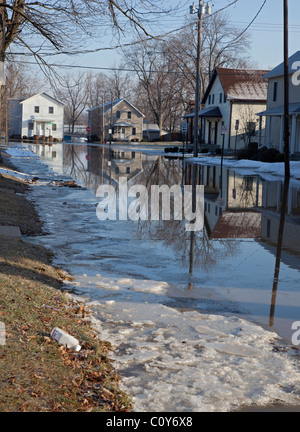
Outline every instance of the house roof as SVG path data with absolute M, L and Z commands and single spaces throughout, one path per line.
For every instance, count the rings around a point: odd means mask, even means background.
M 31 100 L 32 99 L 36 98 L 38 96 L 42 96 L 42 95 L 46 97 L 51 99 L 52 100 L 57 103 L 64 106 L 65 104 L 62 102 L 56 99 L 52 96 L 51 96 L 44 92 L 42 92 L 37 94 L 36 94 L 28 98 L 22 99 L 20 103 L 22 104 Z
M 135 125 L 130 123 L 124 122 L 116 122 L 118 123 L 114 123 L 113 126 L 116 127 L 135 127 Z
M 214 118 L 222 118 L 222 115 L 219 107 L 215 107 L 210 107 L 199 111 L 199 117 Z M 184 118 L 194 117 L 196 115 L 193 113 L 187 115 L 185 115 Z
M 111 111 L 111 106 L 115 107 L 121 103 L 121 102 L 125 102 L 129 105 L 143 117 L 145 117 L 143 113 L 142 113 L 131 103 L 125 98 L 124 98 L 104 103 L 104 112 L 107 113 L 110 111 Z M 90 112 L 98 108 L 102 110 L 103 106 L 102 104 L 101 104 L 87 110 L 89 112 Z
M 210 237 L 212 239 L 237 238 L 256 238 L 260 237 L 261 231 L 261 214 L 252 212 L 224 212 L 218 221 Z
M 208 96 L 217 77 L 219 77 L 225 94 L 228 100 L 237 101 L 266 101 L 267 97 L 267 81 L 264 80 L 264 77 L 268 71 L 266 70 L 238 69 L 233 69 L 217 67 L 214 72 L 203 98 L 202 103 L 205 103 Z
M 259 116 L 283 116 L 284 114 L 284 105 L 276 107 L 272 108 L 266 110 L 256 114 Z M 296 114 L 300 115 L 300 103 L 292 103 L 290 104 L 289 105 L 289 114 L 291 115 Z
M 265 75 L 264 74 L 264 79 L 268 79 L 277 77 L 285 75 L 284 74 L 284 62 L 283 62 L 270 71 Z M 298 51 L 288 58 L 288 66 L 289 74 L 291 74 L 295 72 L 297 68 L 293 68 L 293 66 L 294 62 L 299 61 L 300 61 L 300 51 Z

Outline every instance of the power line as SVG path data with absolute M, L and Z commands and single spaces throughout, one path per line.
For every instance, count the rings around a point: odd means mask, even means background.
M 48 67 L 58 68 L 75 69 L 103 70 L 107 71 L 128 72 L 137 72 L 137 70 L 128 68 L 116 67 L 104 67 L 96 66 L 78 65 L 58 64 L 52 63 L 54 64 L 47 64 Z M 249 70 L 244 70 L 236 69 L 238 73 L 234 72 L 230 73 L 231 72 L 218 72 L 218 76 L 242 76 L 261 77 L 261 71 L 257 70 L 247 69 Z M 188 70 L 184 72 L 178 71 L 151 70 L 145 70 L 146 73 L 154 73 L 177 74 L 188 74 L 192 75 L 195 73 L 188 71 Z M 14 61 L 17 63 L 32 65 L 37 65 L 36 62 L 25 61 L 19 60 Z M 203 72 L 203 74 L 208 76 L 211 74 L 208 72 Z M 229 70 L 233 68 L 228 68 Z
M 38 54 L 41 58 L 42 56 L 49 57 L 47 56 L 65 55 L 69 55 L 90 54 L 99 52 L 104 51 L 108 51 L 126 48 L 132 46 L 143 43 L 153 40 L 161 40 L 180 32 L 186 29 L 195 25 L 194 21 L 176 29 L 172 30 L 160 35 L 152 37 L 149 37 L 142 39 L 123 44 L 116 45 L 111 47 L 104 47 L 92 49 L 82 50 L 72 51 L 74 52 L 66 51 L 53 52 L 45 53 L 39 52 Z M 210 17 L 215 15 L 227 9 L 240 1 L 241 0 L 233 0 L 231 3 L 216 11 L 211 14 Z M 20 55 L 35 55 L 35 53 L 29 53 L 27 54 L 17 54 Z
M 257 18 L 261 12 L 267 1 L 268 0 L 264 0 L 261 6 L 256 14 L 252 20 L 242 32 L 236 37 L 232 40 L 227 43 L 227 45 L 228 45 L 235 42 L 237 40 L 244 34 L 245 34 L 252 25 Z

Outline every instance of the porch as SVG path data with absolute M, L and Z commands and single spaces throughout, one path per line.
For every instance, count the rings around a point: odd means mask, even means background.
M 136 128 L 134 124 L 130 124 L 125 122 L 121 122 L 113 124 L 112 135 L 112 139 L 118 141 L 128 141 L 136 137 Z
M 260 120 L 259 147 L 265 145 L 269 148 L 277 148 L 282 154 L 284 150 L 284 106 L 280 106 L 278 107 L 269 109 L 258 114 Z M 292 157 L 300 154 L 300 103 L 293 103 L 289 105 L 289 111 L 290 153 Z M 261 141 L 262 121 L 264 115 L 266 118 L 266 134 L 265 143 Z
M 28 131 L 27 135 L 28 137 L 41 136 L 49 137 L 53 135 L 53 131 L 56 131 L 56 126 L 53 121 L 54 120 L 43 120 L 31 119 L 28 123 Z

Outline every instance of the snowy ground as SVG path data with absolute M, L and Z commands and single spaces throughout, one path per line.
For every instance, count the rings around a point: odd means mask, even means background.
M 225 300 L 214 287 L 225 276 L 223 263 L 215 264 L 215 274 L 199 274 L 193 291 L 186 290 L 186 271 L 176 253 L 157 240 L 137 239 L 135 225 L 120 220 L 109 225 L 96 219 L 96 199 L 91 191 L 54 187 L 50 180 L 63 177 L 62 173 L 56 173 L 44 162 L 26 152 L 23 159 L 18 151 L 10 150 L 13 160 L 21 172 L 40 177 L 40 181 L 33 185 L 30 196 L 46 224 L 47 235 L 32 239 L 52 249 L 56 256 L 56 263 L 63 266 L 76 277 L 72 285 L 94 311 L 93 319 L 101 337 L 112 342 L 115 347 L 114 358 L 123 379 L 123 387 L 134 397 L 135 411 L 155 412 L 227 411 L 254 404 L 265 405 L 273 402 L 300 405 L 300 371 L 298 365 L 299 358 L 294 356 L 293 347 L 285 345 L 277 333 L 240 316 L 238 307 L 233 301 Z M 224 161 L 240 168 L 262 170 L 262 165 L 244 162 Z M 249 255 L 248 244 L 242 243 L 237 256 L 241 262 Z M 293 176 L 298 177 L 300 164 L 292 163 Z M 204 158 L 201 163 L 217 163 L 216 158 Z M 256 281 L 248 280 L 246 288 L 252 289 Z M 233 284 L 242 277 L 236 269 Z M 226 293 L 230 286 L 230 279 L 226 278 Z
M 245 174 L 257 174 L 264 178 L 269 179 L 271 175 L 277 178 L 283 178 L 285 173 L 284 163 L 269 163 L 257 161 L 245 160 L 236 160 L 225 158 L 223 160 L 223 166 Z M 221 165 L 221 158 L 211 157 L 200 157 L 198 158 L 192 158 L 191 162 L 202 164 L 213 165 Z M 300 161 L 290 161 L 290 173 L 292 178 L 300 180 Z

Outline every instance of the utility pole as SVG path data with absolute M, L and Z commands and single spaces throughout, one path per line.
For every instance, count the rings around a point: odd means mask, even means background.
M 201 52 L 202 40 L 203 22 L 203 18 L 206 12 L 207 15 L 211 14 L 211 7 L 208 3 L 205 8 L 203 0 L 199 0 L 198 16 L 197 33 L 197 55 L 196 78 L 195 105 L 194 130 L 194 157 L 197 157 L 198 153 L 199 129 L 199 115 L 200 93 L 200 85 L 201 63 Z M 195 14 L 197 10 L 194 3 L 190 8 L 190 14 Z
M 289 162 L 290 154 L 289 141 L 290 137 L 289 128 L 289 67 L 288 62 L 289 58 L 288 51 L 288 0 L 284 0 L 284 143 L 285 165 L 285 177 L 288 178 L 290 177 L 290 160 Z
M 105 127 L 104 116 L 105 100 L 104 98 L 105 96 L 104 94 L 103 99 L 102 114 L 102 144 L 104 144 L 104 138 L 105 136 L 104 131 Z

